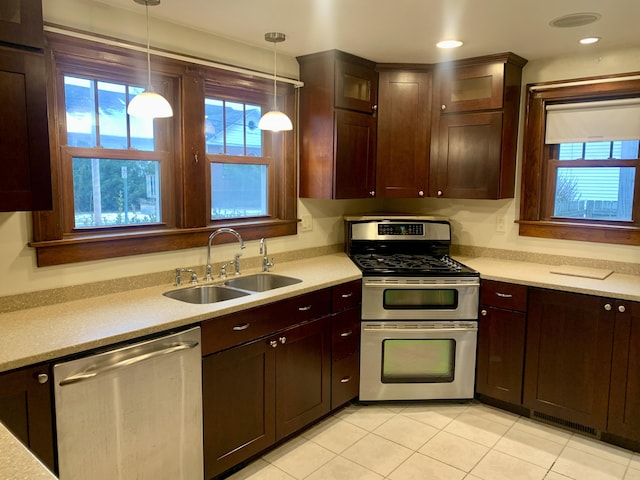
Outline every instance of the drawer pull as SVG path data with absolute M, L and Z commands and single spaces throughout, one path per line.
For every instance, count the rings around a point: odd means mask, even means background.
M 250 325 L 249 323 L 245 323 L 245 324 L 233 326 L 232 329 L 235 331 L 242 331 L 247 329 Z
M 345 298 L 349 298 L 353 296 L 353 292 L 349 292 L 349 293 L 342 294 L 341 297 L 347 299 Z
M 626 309 L 624 305 L 620 305 L 618 306 L 618 310 L 620 313 L 624 313 L 626 310 Z
M 496 294 L 498 297 L 505 298 L 511 298 L 514 296 L 511 294 L 507 294 L 499 292 L 496 292 Z
M 269 344 L 272 348 L 276 348 L 278 345 L 277 341 L 275 340 L 271 340 L 269 343 Z
M 352 377 L 351 376 L 347 376 L 340 379 L 341 384 L 342 383 L 347 383 L 351 381 Z
M 347 330 L 349 331 L 342 332 L 340 335 L 340 337 L 348 337 L 352 335 L 352 330 Z
M 299 307 L 298 310 L 301 311 L 307 311 L 311 310 L 312 306 L 310 305 L 306 305 L 308 306 Z
M 482 309 L 480 313 L 481 313 L 482 316 L 487 316 L 488 312 L 486 311 L 488 310 Z

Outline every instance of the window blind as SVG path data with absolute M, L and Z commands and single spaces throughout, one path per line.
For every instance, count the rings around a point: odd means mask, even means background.
M 590 142 L 601 141 L 632 140 L 640 139 L 640 98 L 561 104 L 551 104 L 546 106 L 546 123 L 545 144 L 552 144 Z

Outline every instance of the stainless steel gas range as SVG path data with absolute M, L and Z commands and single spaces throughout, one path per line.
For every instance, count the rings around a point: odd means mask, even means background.
M 359 400 L 364 401 L 393 400 L 473 399 L 478 319 L 479 285 L 479 273 L 449 257 L 451 238 L 451 224 L 445 217 L 398 215 L 345 216 L 347 254 L 363 273 L 362 300 L 360 381 Z

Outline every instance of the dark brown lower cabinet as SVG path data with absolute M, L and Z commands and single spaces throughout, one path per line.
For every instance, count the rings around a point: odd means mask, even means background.
M 640 442 L 640 303 L 628 301 L 617 301 L 614 307 L 615 315 L 615 325 L 609 409 L 607 431 L 613 434 L 635 442 Z
M 55 471 L 55 461 L 53 431 L 53 409 L 49 365 L 37 365 L 0 374 L 0 421 L 43 462 L 50 470 Z
M 529 288 L 527 335 L 523 403 L 526 407 L 546 415 L 599 430 L 606 430 L 611 369 L 614 323 L 614 312 L 612 300 L 601 297 L 533 288 Z
M 203 403 L 205 478 L 209 479 L 250 458 L 279 440 L 297 431 L 330 411 L 331 361 L 330 354 L 330 317 L 323 317 L 316 320 L 286 329 L 269 336 L 203 358 Z
M 522 312 L 511 311 L 483 305 L 479 322 L 476 389 L 478 393 L 517 405 L 521 404 L 524 361 L 526 314 Z

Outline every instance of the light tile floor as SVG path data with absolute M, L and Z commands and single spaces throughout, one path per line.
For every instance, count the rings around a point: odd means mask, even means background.
M 489 480 L 640 480 L 640 455 L 584 436 L 540 423 L 476 402 L 464 404 L 450 403 L 349 405 L 231 476 L 230 480 Z

